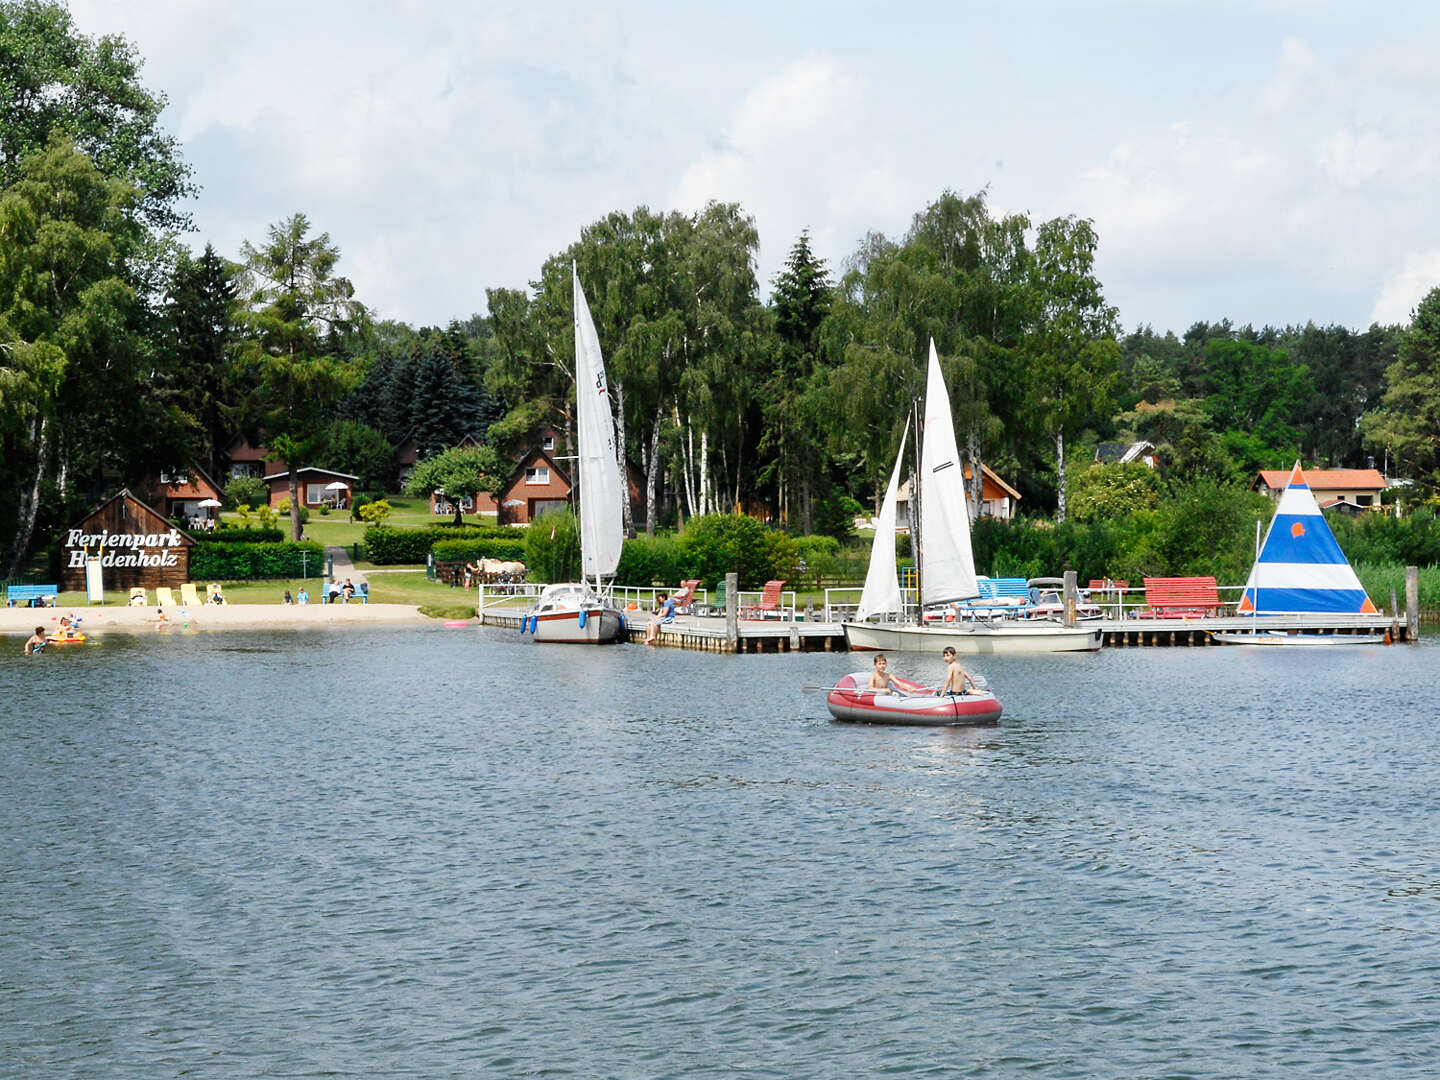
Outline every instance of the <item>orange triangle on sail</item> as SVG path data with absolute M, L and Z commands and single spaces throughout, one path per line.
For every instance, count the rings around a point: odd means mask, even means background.
M 1298 459 L 1293 467 L 1289 482 L 1289 486 L 1306 486 L 1306 483 L 1299 459 Z
M 1360 610 L 1360 613 L 1369 614 L 1379 614 L 1371 599 L 1367 596 Z
M 1244 613 L 1254 613 L 1254 606 L 1250 594 L 1246 591 L 1237 607 L 1237 614 Z

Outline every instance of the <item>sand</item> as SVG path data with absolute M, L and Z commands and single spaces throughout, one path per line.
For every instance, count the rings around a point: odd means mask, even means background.
M 188 628 L 205 631 L 439 625 L 441 621 L 422 615 L 416 607 L 399 604 L 353 603 L 324 605 L 234 604 L 165 608 L 168 625 L 178 627 L 188 623 Z M 81 618 L 80 630 L 92 637 L 112 633 L 154 633 L 158 621 L 155 607 L 88 606 L 63 608 L 0 608 L 0 633 L 29 635 L 37 625 L 43 625 L 48 633 L 57 627 L 60 616 L 71 615 Z

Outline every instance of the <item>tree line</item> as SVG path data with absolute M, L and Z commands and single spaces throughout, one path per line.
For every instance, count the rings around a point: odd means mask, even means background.
M 647 532 L 703 514 L 741 510 L 796 532 L 844 535 L 854 514 L 874 508 L 922 384 L 928 340 L 938 346 L 977 508 L 982 462 L 1020 489 L 1027 512 L 1056 518 L 1124 512 L 1126 472 L 1100 484 L 1087 467 L 1098 443 L 1146 439 L 1157 446 L 1160 471 L 1140 486 L 1237 485 L 1262 467 L 1381 465 L 1412 480 L 1421 497 L 1440 488 L 1440 291 L 1424 298 L 1409 326 L 1271 328 L 1198 321 L 1181 335 L 1144 326 L 1127 334 L 1094 269 L 1100 238 L 1090 220 L 993 213 L 985 193 L 940 192 L 897 238 L 871 233 L 839 267 L 827 266 L 802 231 L 773 281 L 758 281 L 759 230 L 740 204 L 715 201 L 693 213 L 639 208 L 607 214 L 543 262 L 526 285 L 485 289 L 485 312 L 424 328 L 377 319 L 340 270 L 341 246 L 300 212 L 272 224 L 231 256 L 186 247 L 185 202 L 199 190 L 175 140 L 158 123 L 165 99 L 140 81 L 141 59 L 124 39 L 80 34 L 63 5 L 45 0 L 0 0 L 0 214 L 0 546 L 12 576 L 54 531 L 113 488 L 196 463 L 223 482 L 226 449 L 237 436 L 263 443 L 287 462 L 357 472 L 368 490 L 393 485 L 395 450 L 409 441 L 432 463 L 468 436 L 482 448 L 446 473 L 492 489 L 543 430 L 574 431 L 572 262 L 586 290 L 607 363 L 620 454 L 639 482 Z M 292 474 L 292 535 L 299 537 L 299 501 Z

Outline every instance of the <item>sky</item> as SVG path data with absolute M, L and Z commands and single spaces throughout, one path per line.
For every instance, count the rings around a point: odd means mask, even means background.
M 1183 0 L 974 3 L 751 2 L 489 3 L 443 0 L 69 0 L 77 28 L 90 35 L 122 33 L 144 57 L 143 83 L 169 100 L 163 118 L 199 183 L 189 243 L 235 258 L 243 241 L 261 242 L 267 227 L 300 210 L 341 248 L 340 270 L 379 317 L 432 326 L 484 312 L 487 287 L 523 288 L 590 223 L 615 210 L 695 211 L 712 199 L 739 203 L 757 222 L 763 296 L 803 228 L 836 275 L 870 232 L 901 238 L 915 215 L 947 189 L 966 195 L 985 189 L 993 212 L 1092 218 L 1098 233 L 1097 274 L 1124 327 L 1181 332 L 1200 319 L 1258 325 L 1408 323 L 1415 304 L 1440 281 L 1440 5 L 1336 0 Z

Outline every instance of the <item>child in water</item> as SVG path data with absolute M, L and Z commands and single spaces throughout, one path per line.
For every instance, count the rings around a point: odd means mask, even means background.
M 33 634 L 26 642 L 24 648 L 24 655 L 29 656 L 37 654 L 43 650 L 46 644 L 46 638 L 43 626 L 37 626 Z

